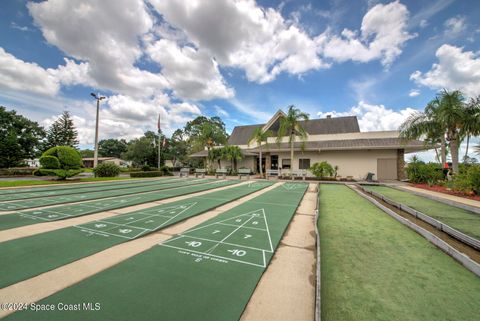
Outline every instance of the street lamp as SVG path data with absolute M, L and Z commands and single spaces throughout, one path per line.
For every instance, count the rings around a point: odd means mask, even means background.
M 98 163 L 98 137 L 99 117 L 99 109 L 100 101 L 106 98 L 107 97 L 100 96 L 99 94 L 91 93 L 91 96 L 95 98 L 97 102 L 96 117 L 95 139 L 94 159 L 94 162 L 93 166 L 94 168 L 97 167 Z

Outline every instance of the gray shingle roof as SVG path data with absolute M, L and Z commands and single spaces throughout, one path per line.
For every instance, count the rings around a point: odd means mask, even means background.
M 306 142 L 304 148 L 307 150 L 340 150 L 345 149 L 349 150 L 356 149 L 398 149 L 396 148 L 411 150 L 419 150 L 426 149 L 424 142 L 416 140 L 406 142 L 399 138 L 373 138 L 369 139 L 357 139 L 335 140 L 322 141 Z M 280 150 L 285 150 L 289 149 L 289 143 L 282 143 L 278 144 L 268 144 L 269 151 Z M 295 142 L 294 147 L 296 149 L 301 149 L 301 142 Z M 258 151 L 258 147 L 250 149 L 250 151 Z M 261 149 L 266 150 L 265 145 Z
M 301 120 L 300 124 L 304 126 L 308 134 L 312 135 L 329 134 L 352 133 L 360 132 L 358 122 L 356 116 L 348 116 L 344 117 L 328 118 L 316 119 L 312 119 L 305 123 Z M 231 145 L 247 145 L 255 129 L 259 127 L 262 127 L 266 124 L 255 124 L 257 125 L 239 126 L 235 127 L 229 139 L 228 143 Z

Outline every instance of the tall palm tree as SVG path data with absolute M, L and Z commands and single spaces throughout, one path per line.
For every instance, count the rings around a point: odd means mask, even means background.
M 305 128 L 301 126 L 300 121 L 302 120 L 306 122 L 309 120 L 309 115 L 303 112 L 299 109 L 293 105 L 289 105 L 286 115 L 280 118 L 280 124 L 279 129 L 277 133 L 277 143 L 280 143 L 283 137 L 287 136 L 289 140 L 290 146 L 290 175 L 292 174 L 293 166 L 294 149 L 294 145 L 297 135 L 302 141 L 302 149 L 308 136 Z
M 259 147 L 259 164 L 260 176 L 263 177 L 262 158 L 262 143 L 267 141 L 268 137 L 272 135 L 272 131 L 263 131 L 262 127 L 257 127 L 254 131 L 248 142 L 248 147 L 252 143 L 256 143 Z
M 438 97 L 437 97 L 428 103 L 423 112 L 416 112 L 409 116 L 400 126 L 400 138 L 407 140 L 419 139 L 423 137 L 427 145 L 433 145 L 440 144 L 441 148 L 441 161 L 443 165 L 446 161 L 446 157 L 447 153 L 446 148 L 445 129 L 444 124 L 439 121 L 438 116 L 441 103 Z M 438 159 L 438 153 L 436 147 L 435 149 Z
M 446 138 L 449 143 L 452 162 L 452 168 L 454 173 L 458 173 L 459 167 L 459 158 L 458 156 L 460 143 L 465 132 L 465 128 L 466 120 L 468 117 L 467 109 L 464 103 L 465 98 L 461 92 L 457 90 L 450 92 L 444 89 L 440 94 L 440 107 L 438 113 L 438 121 L 444 125 L 446 129 Z
M 465 153 L 464 159 L 467 159 L 469 150 L 469 145 L 471 136 L 480 136 L 480 95 L 476 98 L 472 98 L 466 106 L 466 117 L 463 129 L 463 133 L 467 138 L 466 152 Z

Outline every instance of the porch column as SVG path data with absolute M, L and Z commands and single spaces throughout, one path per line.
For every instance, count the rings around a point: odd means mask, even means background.
M 270 169 L 271 165 L 271 162 L 270 153 L 266 153 L 265 156 L 265 170 Z
M 404 157 L 404 149 L 398 149 L 397 152 L 397 179 L 400 180 L 404 179 L 405 177 L 405 172 L 404 168 L 405 164 Z

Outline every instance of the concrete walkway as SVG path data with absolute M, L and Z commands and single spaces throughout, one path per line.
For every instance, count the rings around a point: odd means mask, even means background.
M 456 196 L 448 194 L 432 191 L 420 188 L 418 188 L 410 186 L 397 186 L 403 189 L 427 195 L 430 195 L 436 197 L 441 198 L 463 204 L 480 208 L 480 201 L 478 201 L 466 198 Z
M 316 262 L 315 214 L 316 190 L 316 184 L 311 184 L 290 224 L 272 260 L 257 286 L 240 320 L 240 321 L 314 321 L 315 308 Z

